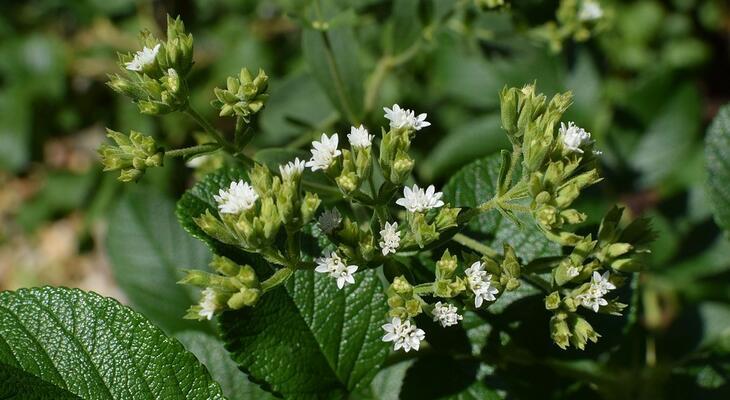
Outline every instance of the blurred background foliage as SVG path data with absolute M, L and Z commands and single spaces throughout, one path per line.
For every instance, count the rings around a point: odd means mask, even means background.
M 106 243 L 107 232 L 120 230 L 132 237 L 144 237 L 144 223 L 126 229 L 131 220 L 155 221 L 157 211 L 173 222 L 172 201 L 199 176 L 223 162 L 209 156 L 197 170 L 176 161 L 151 171 L 137 185 L 121 185 L 112 174 L 102 174 L 95 150 L 104 140 L 104 126 L 123 132 L 133 129 L 153 135 L 170 148 L 194 144 L 199 134 L 193 122 L 178 113 L 155 119 L 139 114 L 133 104 L 105 87 L 106 74 L 116 71 L 116 52 L 137 50 L 137 32 L 145 27 L 162 37 L 165 14 L 180 15 L 197 40 L 191 88 L 194 107 L 213 119 L 212 90 L 241 68 L 265 69 L 271 80 L 270 101 L 256 122 L 258 133 L 251 150 L 277 146 L 303 149 L 320 132 L 344 132 L 351 123 L 362 122 L 373 129 L 383 123 L 381 107 L 397 103 L 428 114 L 433 126 L 419 134 L 414 144 L 417 181 L 441 185 L 464 164 L 509 146 L 499 124 L 498 91 L 504 86 L 536 82 L 544 94 L 572 89 L 576 98 L 567 118 L 591 131 L 602 153 L 605 180 L 582 199 L 582 209 L 592 217 L 586 224 L 595 224 L 614 201 L 628 207 L 632 218 L 649 215 L 660 235 L 653 248 L 651 270 L 640 274 L 634 295 L 635 312 L 620 333 L 584 353 L 560 352 L 549 344 L 520 360 L 500 360 L 488 374 L 494 386 L 525 398 L 537 387 L 550 389 L 555 399 L 587 396 L 597 390 L 609 398 L 726 398 L 730 390 L 730 242 L 713 221 L 705 190 L 703 139 L 708 125 L 720 106 L 730 100 L 730 4 L 723 0 L 601 1 L 606 18 L 590 37 L 556 38 L 553 33 L 559 1 L 526 0 L 491 9 L 480 0 L 362 0 L 328 1 L 288 0 L 200 0 L 174 1 L 100 0 L 38 0 L 0 4 L 0 290 L 46 284 L 82 287 L 140 305 L 146 297 L 124 290 L 136 284 L 109 266 L 107 253 L 128 255 L 140 247 Z M 192 262 L 171 246 L 157 262 L 140 250 L 135 265 L 176 269 L 202 258 L 195 250 Z M 545 372 L 545 363 L 524 361 L 549 356 L 567 364 L 560 375 Z M 155 212 L 145 215 L 128 200 L 150 192 L 156 197 L 144 200 Z M 603 374 L 611 384 L 586 386 L 572 380 Z M 170 331 L 188 327 L 183 321 L 162 323 L 152 310 L 148 315 Z M 511 381 L 507 372 L 515 362 L 524 371 L 522 381 Z M 420 389 L 406 377 L 402 394 Z M 168 296 L 187 296 L 183 289 L 175 287 Z M 222 130 L 232 132 L 227 120 L 218 120 Z M 581 357 L 598 361 L 567 365 Z M 311 27 L 327 22 L 325 34 Z M 533 335 L 547 339 L 547 327 L 542 331 Z M 533 311 L 544 314 L 538 301 Z M 479 336 L 479 326 L 467 333 Z M 375 380 L 387 386 L 386 376 Z

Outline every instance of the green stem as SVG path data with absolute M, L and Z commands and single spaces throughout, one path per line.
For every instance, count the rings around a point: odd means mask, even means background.
M 176 149 L 165 151 L 165 156 L 172 157 L 180 157 L 187 158 L 187 157 L 210 152 L 214 151 L 220 148 L 220 144 L 207 143 L 203 144 L 189 147 Z
M 291 268 L 286 267 L 278 270 L 270 277 L 261 283 L 261 290 L 265 293 L 273 289 L 284 282 L 293 274 L 294 270 Z
M 224 150 L 240 160 L 249 167 L 251 167 L 256 164 L 252 159 L 237 151 L 234 145 L 227 141 L 221 132 L 210 124 L 204 117 L 191 107 L 189 105 L 185 112 L 185 113 L 198 123 L 204 130 L 208 134 L 213 137 Z
M 433 283 L 423 283 L 425 284 L 420 284 L 413 287 L 413 290 L 414 294 L 428 294 L 432 293 L 434 289 L 433 287 Z
M 453 240 L 462 245 L 478 252 L 488 257 L 494 257 L 498 256 L 498 252 L 488 246 L 481 243 L 476 240 L 465 235 L 461 233 L 456 233 L 452 238 Z

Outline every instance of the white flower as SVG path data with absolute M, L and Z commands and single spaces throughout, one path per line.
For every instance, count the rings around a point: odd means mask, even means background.
M 133 59 L 125 64 L 125 69 L 132 71 L 141 71 L 148 65 L 154 62 L 158 53 L 160 48 L 160 44 L 158 42 L 152 49 L 145 47 L 140 51 L 136 52 Z
M 218 307 L 215 296 L 215 292 L 210 288 L 206 288 L 202 293 L 202 297 L 199 304 L 200 308 L 201 308 L 198 313 L 199 316 L 208 320 L 211 320 Z
M 609 303 L 602 297 L 606 294 L 617 287 L 609 281 L 610 275 L 607 270 L 603 275 L 594 270 L 590 285 L 587 291 L 577 296 L 576 297 L 584 307 L 592 309 L 594 312 L 598 312 L 601 306 L 605 306 Z
M 458 309 L 451 304 L 442 304 L 440 301 L 435 304 L 433 311 L 433 321 L 437 321 L 444 327 L 455 325 L 464 318 L 457 313 Z
M 246 182 L 240 180 L 236 182 L 231 182 L 228 190 L 220 189 L 218 195 L 214 195 L 214 199 L 218 203 L 218 207 L 221 213 L 230 214 L 237 214 L 252 208 L 259 197 L 251 185 Z
M 599 19 L 603 16 L 603 10 L 601 6 L 597 1 L 591 0 L 583 0 L 582 4 L 578 14 L 578 18 L 582 21 L 591 21 Z
M 318 224 L 321 230 L 327 234 L 331 234 L 341 223 L 341 215 L 336 208 L 331 208 L 333 209 L 323 211 L 318 220 Z
M 499 290 L 491 285 L 491 281 L 492 275 L 488 273 L 484 269 L 484 264 L 479 261 L 475 261 L 470 267 L 465 270 L 469 286 L 475 296 L 475 307 L 478 308 L 482 305 L 484 300 L 491 301 L 497 300 L 496 299 L 495 295 L 499 293 Z
M 398 223 L 396 222 L 390 223 L 386 221 L 384 228 L 380 230 L 381 240 L 379 244 L 382 250 L 382 253 L 384 256 L 390 253 L 395 253 L 400 244 L 400 234 L 398 231 Z
M 423 113 L 416 116 L 414 111 L 407 109 L 402 109 L 398 104 L 394 104 L 391 109 L 384 107 L 385 115 L 386 119 L 390 120 L 390 128 L 408 128 L 418 130 L 431 125 L 430 123 L 426 121 L 427 114 Z
M 567 275 L 571 278 L 577 277 L 579 274 L 580 273 L 577 267 L 573 266 L 570 266 L 567 270 Z
M 295 158 L 295 160 L 291 161 L 284 165 L 279 165 L 279 170 L 281 175 L 284 180 L 294 179 L 299 177 L 303 173 L 305 166 L 305 162 L 299 159 L 300 158 Z
M 315 272 L 328 274 L 332 278 L 336 279 L 338 288 L 341 289 L 346 285 L 355 283 L 353 274 L 357 271 L 358 267 L 359 266 L 353 265 L 346 266 L 341 257 L 334 252 L 329 252 L 324 254 L 324 256 L 316 259 L 315 261 L 317 265 Z
M 572 151 L 583 153 L 583 151 L 580 147 L 591 142 L 591 134 L 587 132 L 582 128 L 579 127 L 572 122 L 569 122 L 567 126 L 561 122 L 561 126 L 559 130 L 559 133 L 566 148 Z
M 441 207 L 445 204 L 441 199 L 443 192 L 435 192 L 435 187 L 431 184 L 425 191 L 414 184 L 412 188 L 404 187 L 403 194 L 404 197 L 397 200 L 396 204 L 400 205 L 412 212 L 422 212 L 429 209 Z
M 367 129 L 361 124 L 359 127 L 352 126 L 350 132 L 347 136 L 350 143 L 353 148 L 366 148 L 371 146 L 372 140 L 374 136 L 369 134 Z
M 313 172 L 320 169 L 324 170 L 328 168 L 333 162 L 335 158 L 339 156 L 341 152 L 338 148 L 338 134 L 334 133 L 331 137 L 327 137 L 323 132 L 320 141 L 313 141 L 311 150 L 312 158 L 304 165 L 311 168 Z
M 420 342 L 425 339 L 425 332 L 414 324 L 409 320 L 402 322 L 400 318 L 394 316 L 389 323 L 382 325 L 382 329 L 386 332 L 382 339 L 385 342 L 393 342 L 396 351 L 402 348 L 405 352 L 409 352 L 412 349 L 419 350 Z
M 343 268 L 338 269 L 333 277 L 335 278 L 337 283 L 338 289 L 342 289 L 345 285 L 354 284 L 355 282 L 353 274 L 357 271 L 358 267 L 357 265 L 350 265 L 345 267 L 343 263 Z

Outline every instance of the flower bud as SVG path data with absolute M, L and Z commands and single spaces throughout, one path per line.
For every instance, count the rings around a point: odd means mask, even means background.
M 302 223 L 305 224 L 309 222 L 314 218 L 316 211 L 321 203 L 321 201 L 316 193 L 306 192 L 301 205 L 300 211 L 302 216 Z
M 548 310 L 553 310 L 557 309 L 560 305 L 561 301 L 559 291 L 555 291 L 546 296 L 545 301 L 545 308 Z
M 568 325 L 566 321 L 567 314 L 563 313 L 558 313 L 550 319 L 550 331 L 551 337 L 555 344 L 559 346 L 561 349 L 565 349 L 569 346 L 570 342 L 571 333 Z
M 447 206 L 439 209 L 439 211 L 435 218 L 434 222 L 437 230 L 442 231 L 449 228 L 457 226 L 457 217 L 461 210 L 460 208 L 452 208 Z
M 259 112 L 263 107 L 268 97 L 267 91 L 268 87 L 268 78 L 263 70 L 259 70 L 258 75 L 254 79 L 248 70 L 243 68 L 238 77 L 228 77 L 226 84 L 226 89 L 215 88 L 214 93 L 217 99 L 210 103 L 216 108 L 220 110 L 219 116 L 236 116 L 242 118 L 245 122 L 250 122 L 251 116 Z
M 595 343 L 598 341 L 599 334 L 595 332 L 590 324 L 583 318 L 579 316 L 576 316 L 573 322 L 572 330 L 573 334 L 570 338 L 570 341 L 573 346 L 581 350 L 584 350 L 586 345 L 589 340 Z
M 391 182 L 397 185 L 402 184 L 409 176 L 413 168 L 414 164 L 414 160 L 409 157 L 406 152 L 400 150 L 397 154 L 393 164 L 393 169 L 392 169 L 390 178 Z
M 220 220 L 211 214 L 209 210 L 206 210 L 205 213 L 194 219 L 194 222 L 208 235 L 224 243 L 234 245 L 238 242 L 236 237 L 231 232 Z
M 126 182 L 135 181 L 140 178 L 148 167 L 157 167 L 162 165 L 164 150 L 158 147 L 154 139 L 150 136 L 145 135 L 132 130 L 129 136 L 107 129 L 107 134 L 116 144 L 116 146 L 103 144 L 98 151 L 105 171 L 117 170 L 121 170 L 121 174 L 119 180 Z
M 409 297 L 413 295 L 413 288 L 410 283 L 402 275 L 395 278 L 392 283 L 390 287 L 393 291 L 395 293 L 402 296 Z
M 240 268 L 238 264 L 231 260 L 225 257 L 221 256 L 214 255 L 212 260 L 209 265 L 214 270 L 224 275 L 229 277 L 236 276 L 239 272 Z
M 457 269 L 457 257 L 451 255 L 448 249 L 444 251 L 444 252 L 440 260 L 436 262 L 436 275 L 437 279 L 449 279 Z
M 252 306 L 256 304 L 259 299 L 261 294 L 261 290 L 257 289 L 246 288 L 242 288 L 240 291 L 234 294 L 228 299 L 227 303 L 228 307 L 234 310 L 240 309 L 246 306 Z
M 500 93 L 500 107 L 502 128 L 505 129 L 510 137 L 514 137 L 518 135 L 517 121 L 518 119 L 518 92 L 517 88 L 508 88 L 505 86 Z
M 410 299 L 405 302 L 405 307 L 406 311 L 410 317 L 413 317 L 422 313 L 421 301 L 419 299 L 413 298 L 414 299 Z

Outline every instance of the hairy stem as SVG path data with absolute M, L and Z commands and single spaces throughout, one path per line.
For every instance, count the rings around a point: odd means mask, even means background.
M 480 242 L 461 233 L 457 233 L 451 238 L 456 242 L 462 245 L 478 252 L 488 257 L 496 257 L 499 253 L 490 247 L 481 243 Z
M 292 275 L 294 271 L 292 268 L 287 267 L 278 270 L 270 277 L 261 283 L 261 288 L 264 293 L 273 289 L 281 284 L 285 281 Z
M 203 144 L 184 148 L 176 149 L 165 151 L 165 156 L 172 157 L 180 157 L 185 158 L 199 154 L 212 152 L 222 147 L 218 144 L 211 143 Z

